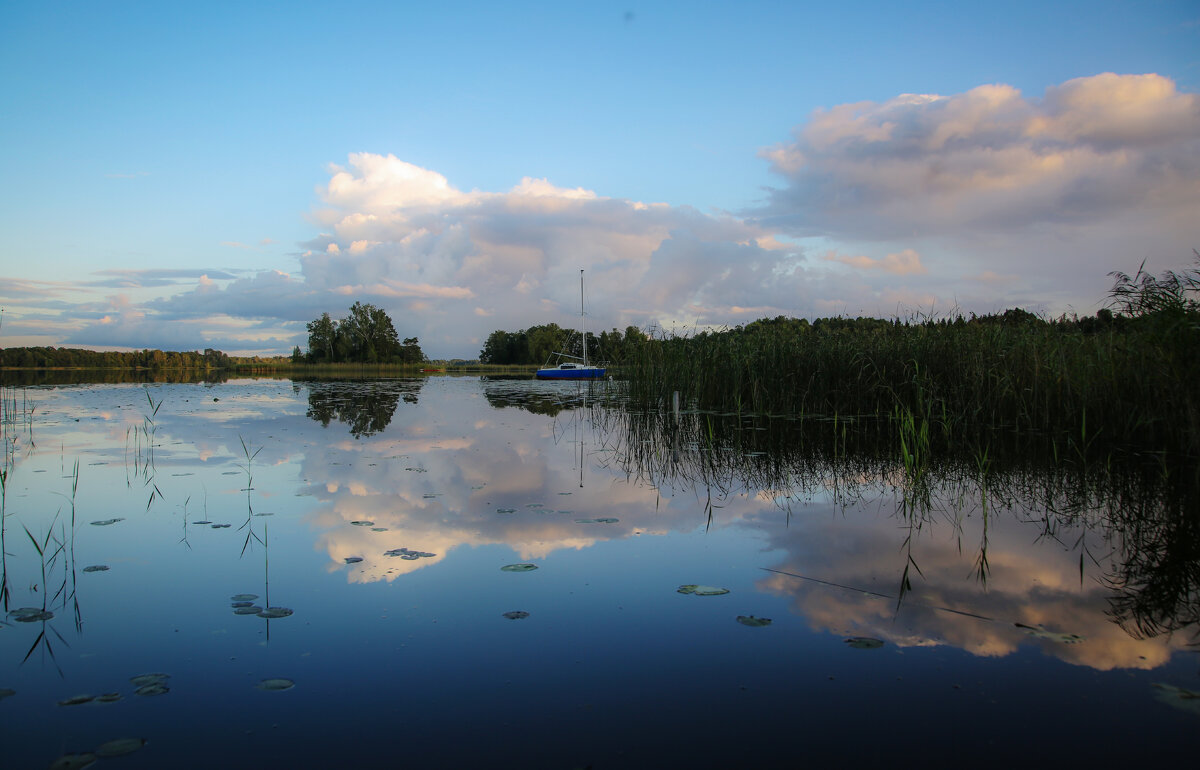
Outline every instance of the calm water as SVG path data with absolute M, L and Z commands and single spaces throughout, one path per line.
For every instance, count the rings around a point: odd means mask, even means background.
M 915 527 L 886 479 L 858 478 L 791 489 L 667 472 L 696 448 L 648 446 L 595 406 L 606 386 L 435 377 L 426 381 L 327 382 L 233 381 L 215 385 L 101 385 L 7 390 L 4 568 L 8 616 L 0 628 L 0 692 L 0 766 L 33 769 L 120 738 L 147 739 L 144 748 L 98 766 L 151 767 L 281 766 L 772 767 L 917 759 L 927 766 L 1009 766 L 1194 757 L 1200 746 L 1200 713 L 1156 683 L 1200 691 L 1191 632 L 1137 639 L 1114 621 L 1111 586 L 1123 544 L 1096 516 L 1055 523 L 1018 498 L 982 517 L 983 503 L 954 491 Z M 254 594 L 253 605 L 293 611 L 276 619 L 233 613 L 237 594 Z M 131 677 L 166 673 L 168 693 L 138 695 Z M 120 700 L 58 705 L 73 696 L 108 694 Z M 728 589 L 724 595 L 681 594 L 688 584 Z M 21 623 L 20 609 L 53 612 L 52 618 Z M 293 681 L 289 690 L 259 689 L 274 677 Z M 745 626 L 737 617 L 771 618 L 768 627 Z M 883 642 L 865 649 L 846 643 L 855 636 Z M 912 589 L 896 600 L 906 564 Z M 519 562 L 537 566 L 529 572 L 502 571 Z

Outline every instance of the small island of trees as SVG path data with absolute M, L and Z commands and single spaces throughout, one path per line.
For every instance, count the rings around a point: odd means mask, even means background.
M 320 364 L 325 363 L 418 364 L 427 361 L 416 337 L 400 339 L 389 314 L 374 305 L 356 302 L 349 308 L 349 317 L 334 320 L 327 312 L 307 324 L 308 336 L 308 353 L 303 355 L 297 345 L 291 357 L 294 363 Z

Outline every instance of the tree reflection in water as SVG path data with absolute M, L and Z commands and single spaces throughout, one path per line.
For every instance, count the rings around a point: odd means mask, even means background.
M 401 400 L 409 404 L 417 404 L 419 393 L 425 382 L 423 378 L 394 380 L 377 379 L 349 381 L 296 380 L 296 387 L 304 386 L 308 388 L 308 407 L 306 415 L 326 427 L 334 420 L 347 424 L 350 432 L 357 439 L 381 432 L 388 426 Z
M 747 491 L 772 497 L 791 519 L 793 506 L 822 496 L 845 508 L 891 493 L 899 499 L 895 514 L 909 534 L 905 542 L 907 561 L 897 589 L 900 604 L 920 566 L 911 549 L 915 533 L 936 522 L 946 522 L 960 530 L 965 516 L 981 517 L 983 535 L 977 547 L 975 578 L 988 581 L 987 521 L 1001 512 L 1017 512 L 1040 526 L 1040 536 L 1079 552 L 1080 583 L 1092 578 L 1111 590 L 1108 615 L 1132 638 L 1142 639 L 1184 631 L 1200 637 L 1200 479 L 1194 459 L 1165 464 L 1162 458 L 1065 456 L 1052 442 L 1012 434 L 997 436 L 986 445 L 939 451 L 916 462 L 901 449 L 901 429 L 887 420 L 723 414 L 694 411 L 634 412 L 596 409 L 595 418 L 608 436 L 605 443 L 609 460 L 632 477 L 662 489 L 693 488 L 709 496 L 708 517 L 728 498 Z M 1070 530 L 1090 534 L 1064 542 L 1061 533 Z M 1094 552 L 1096 541 L 1104 543 L 1105 553 Z

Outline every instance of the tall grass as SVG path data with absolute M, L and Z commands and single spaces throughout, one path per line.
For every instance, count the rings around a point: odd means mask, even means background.
M 984 448 L 994 443 L 1040 441 L 1065 456 L 1104 458 L 1115 445 L 1178 459 L 1200 457 L 1200 310 L 1194 297 L 1200 285 L 1200 270 L 1161 276 L 1114 274 L 1116 282 L 1110 298 L 1117 312 L 1102 311 L 1097 318 L 1044 321 L 1020 310 L 981 319 L 823 319 L 813 323 L 783 318 L 759 321 L 729 330 L 659 338 L 636 349 L 622 369 L 633 403 L 645 408 L 666 408 L 676 391 L 688 407 L 719 411 L 888 422 L 913 470 L 919 470 L 922 451 L 962 445 Z

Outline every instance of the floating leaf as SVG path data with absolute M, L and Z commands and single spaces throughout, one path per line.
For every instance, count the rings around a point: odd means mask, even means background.
M 148 684 L 138 687 L 135 691 L 135 695 L 149 697 L 163 695 L 169 693 L 169 687 L 161 683 Z
M 1074 634 L 1070 634 L 1051 632 L 1041 627 L 1036 627 L 1023 624 L 1019 622 L 1014 624 L 1019 628 L 1023 629 L 1027 634 L 1034 637 L 1065 644 L 1076 644 L 1084 641 L 1084 637 Z
M 237 606 L 233 608 L 234 615 L 257 615 L 264 610 L 263 608 L 257 605 L 250 604 L 250 605 Z
M 752 627 L 763 627 L 768 626 L 772 623 L 772 619 L 768 618 L 760 618 L 752 615 L 748 616 L 739 616 L 735 619 L 741 624 Z
M 107 571 L 110 569 L 107 565 L 91 565 L 83 568 L 83 572 L 88 573 Z
M 597 523 L 597 519 L 587 518 L 581 519 L 575 519 L 575 523 L 586 524 Z
M 373 527 L 372 526 L 371 531 L 377 532 L 381 532 L 388 531 L 388 528 L 384 527 Z
M 507 572 L 526 572 L 538 569 L 537 565 L 529 563 L 518 563 L 516 564 L 511 564 L 503 566 L 500 569 Z
M 107 526 L 124 520 L 124 518 L 114 518 L 110 519 L 94 521 L 90 522 L 93 526 Z
M 375 524 L 373 521 L 359 520 L 349 522 L 354 526 L 367 527 L 371 527 Z
M 10 612 L 10 617 L 17 622 L 35 622 L 53 619 L 54 615 L 52 611 L 35 608 L 20 608 Z
M 516 512 L 516 508 L 499 508 L 496 512 L 503 514 L 511 514 Z
M 524 611 L 510 611 L 508 612 L 504 612 L 502 616 L 509 619 L 515 620 L 527 618 L 529 615 L 529 613 Z
M 208 520 L 199 520 L 201 521 L 197 521 L 193 522 L 193 525 L 208 525 L 212 524 L 212 522 Z
M 108 758 L 122 756 L 129 754 L 141 749 L 146 745 L 147 741 L 141 738 L 125 738 L 109 741 L 98 747 L 95 751 L 96 755 L 103 758 Z
M 64 754 L 57 759 L 49 766 L 51 770 L 82 770 L 93 765 L 97 760 L 97 756 L 89 752 L 87 753 L 76 753 Z
M 345 564 L 353 564 L 358 563 L 363 561 L 363 557 L 351 556 L 353 557 L 345 557 L 344 560 Z
M 231 603 L 231 607 L 235 608 L 248 607 L 253 606 L 253 601 L 236 601 Z
M 92 702 L 96 696 L 85 694 L 72 696 L 57 702 L 59 706 L 69 706 L 85 704 Z
M 15 690 L 7 688 L 0 688 L 0 700 L 4 699 L 4 698 L 13 696 L 17 693 Z
M 110 703 L 117 702 L 123 699 L 123 696 L 117 692 L 107 693 L 95 697 L 95 701 L 99 703 Z
M 216 529 L 229 528 L 232 524 L 224 523 L 215 523 L 211 524 L 211 528 Z
M 295 686 L 295 681 L 285 678 L 270 678 L 261 680 L 256 686 L 256 688 L 265 691 L 281 691 L 289 689 Z
M 855 649 L 877 649 L 884 645 L 883 641 L 875 638 L 867 637 L 851 637 L 844 640 L 847 645 Z
M 408 560 L 414 560 L 420 558 L 428 558 L 436 556 L 434 553 L 412 550 L 406 547 L 402 547 L 384 552 L 384 555 L 394 557 L 398 556 L 403 559 Z
M 683 594 L 693 594 L 697 596 L 714 596 L 728 594 L 729 589 L 710 586 L 691 584 L 686 584 L 679 587 L 676 592 Z
M 258 598 L 258 595 L 254 594 L 244 593 L 240 593 L 242 594 L 237 594 L 230 597 L 231 601 L 252 601 Z
M 1177 708 L 1200 715 L 1200 692 L 1193 691 L 1188 689 L 1165 683 L 1156 683 L 1152 685 L 1156 690 L 1156 698 L 1162 702 Z
M 602 517 L 594 519 L 596 523 L 606 524 L 611 523 L 616 523 L 620 520 L 618 518 L 608 517 Z
M 291 609 L 283 607 L 269 607 L 257 613 L 261 618 L 274 619 L 287 617 L 292 615 L 295 612 Z
M 139 687 L 156 684 L 165 685 L 171 676 L 164 673 L 148 673 L 131 677 L 129 681 L 136 687 Z

